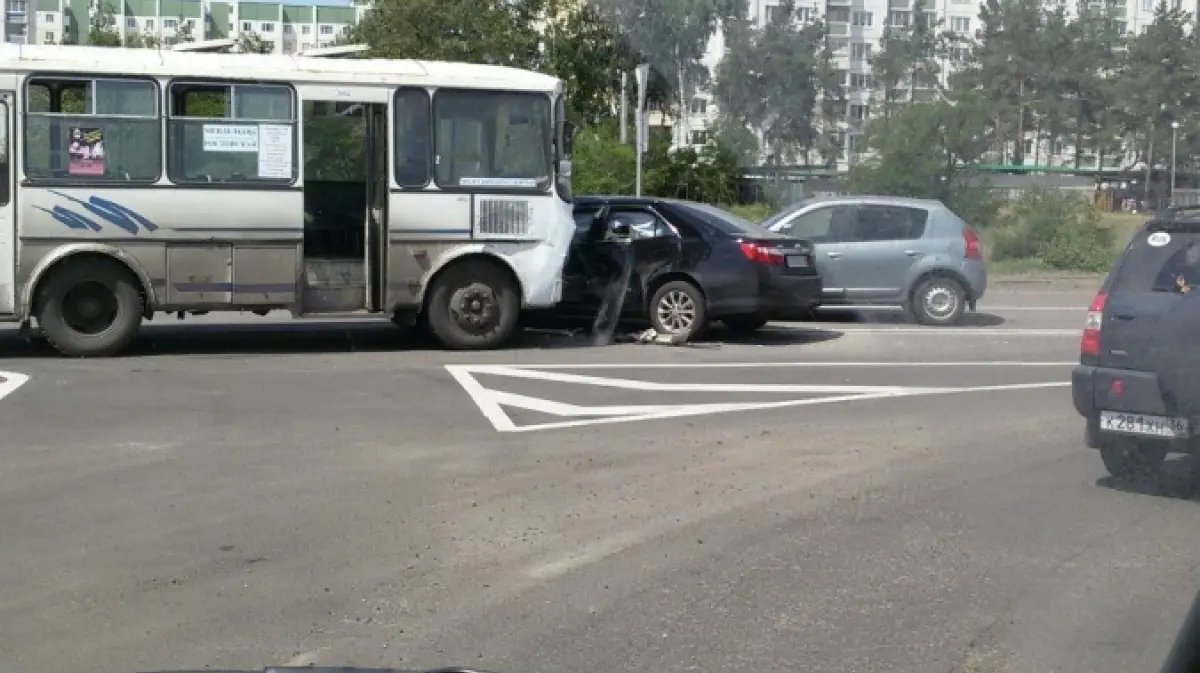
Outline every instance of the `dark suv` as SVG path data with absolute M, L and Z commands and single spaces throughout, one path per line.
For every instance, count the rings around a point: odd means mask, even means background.
M 1072 375 L 1073 400 L 1078 412 L 1086 418 L 1086 444 L 1099 450 L 1109 473 L 1120 478 L 1156 471 L 1168 452 L 1193 453 L 1200 449 L 1197 431 L 1200 426 L 1200 209 L 1169 209 L 1145 224 L 1133 237 L 1088 309 L 1082 340 L 1080 364 Z

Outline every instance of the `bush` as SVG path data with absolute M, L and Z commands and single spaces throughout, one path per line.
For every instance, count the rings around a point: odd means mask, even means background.
M 733 203 L 738 197 L 741 172 L 736 155 L 719 142 L 712 142 L 697 151 L 689 147 L 674 151 L 669 150 L 670 139 L 652 135 L 650 147 L 643 157 L 643 194 L 711 203 Z M 632 194 L 636 191 L 636 158 L 633 143 L 621 144 L 616 127 L 612 125 L 598 125 L 581 129 L 576 136 L 573 164 L 573 185 L 575 194 L 604 194 L 609 195 Z
M 1082 271 L 1107 271 L 1114 260 L 1113 231 L 1101 226 L 1098 212 L 1084 197 L 1067 192 L 1036 188 L 1024 192 L 1010 207 L 1008 222 L 996 234 L 993 245 L 993 260 L 1034 260 L 1051 269 Z

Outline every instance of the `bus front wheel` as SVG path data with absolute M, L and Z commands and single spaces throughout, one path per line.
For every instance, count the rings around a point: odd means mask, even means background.
M 520 305 L 517 289 L 508 274 L 491 262 L 468 261 L 456 264 L 440 275 L 433 285 L 426 311 L 428 327 L 434 336 L 444 347 L 456 350 L 479 350 L 495 348 L 511 337 L 517 324 Z
M 71 357 L 103 357 L 117 354 L 126 348 L 137 335 L 142 319 L 142 297 L 136 281 L 130 272 L 118 263 L 94 258 L 88 258 L 67 262 L 41 283 L 36 295 L 35 314 L 39 329 L 48 342 L 61 354 Z

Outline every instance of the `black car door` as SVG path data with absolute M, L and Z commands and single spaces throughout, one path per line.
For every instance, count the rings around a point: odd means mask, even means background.
M 616 299 L 616 287 L 624 286 L 621 314 L 643 316 L 647 300 L 646 289 L 653 278 L 679 265 L 681 254 L 681 244 L 678 234 L 656 211 L 647 207 L 614 207 L 608 212 L 604 239 L 600 245 L 604 252 L 597 256 L 609 266 L 599 289 L 609 292 L 606 296 L 610 302 Z
M 596 273 L 590 269 L 594 264 L 591 244 L 597 233 L 597 226 L 602 227 L 607 213 L 607 207 L 600 204 L 577 205 L 574 212 L 576 228 L 562 272 L 563 286 L 562 298 L 558 306 L 558 312 L 564 314 L 577 314 L 588 310 L 589 279 Z

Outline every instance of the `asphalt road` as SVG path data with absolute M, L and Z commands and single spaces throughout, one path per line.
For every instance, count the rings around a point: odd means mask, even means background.
M 994 288 L 970 326 L 946 331 L 916 327 L 877 313 L 860 320 L 771 326 L 756 339 L 733 342 L 716 337 L 692 346 L 591 345 L 583 338 L 533 332 L 505 352 L 453 354 L 438 351 L 385 325 L 238 320 L 148 325 L 131 357 L 90 361 L 59 359 L 8 331 L 0 339 L 0 671 L 32 673 L 317 663 L 411 667 L 456 664 L 508 671 L 1095 671 L 1156 671 L 1199 583 L 1200 467 L 1175 459 L 1154 483 L 1131 487 L 1106 480 L 1098 456 L 1084 448 L 1066 382 L 1091 289 Z

